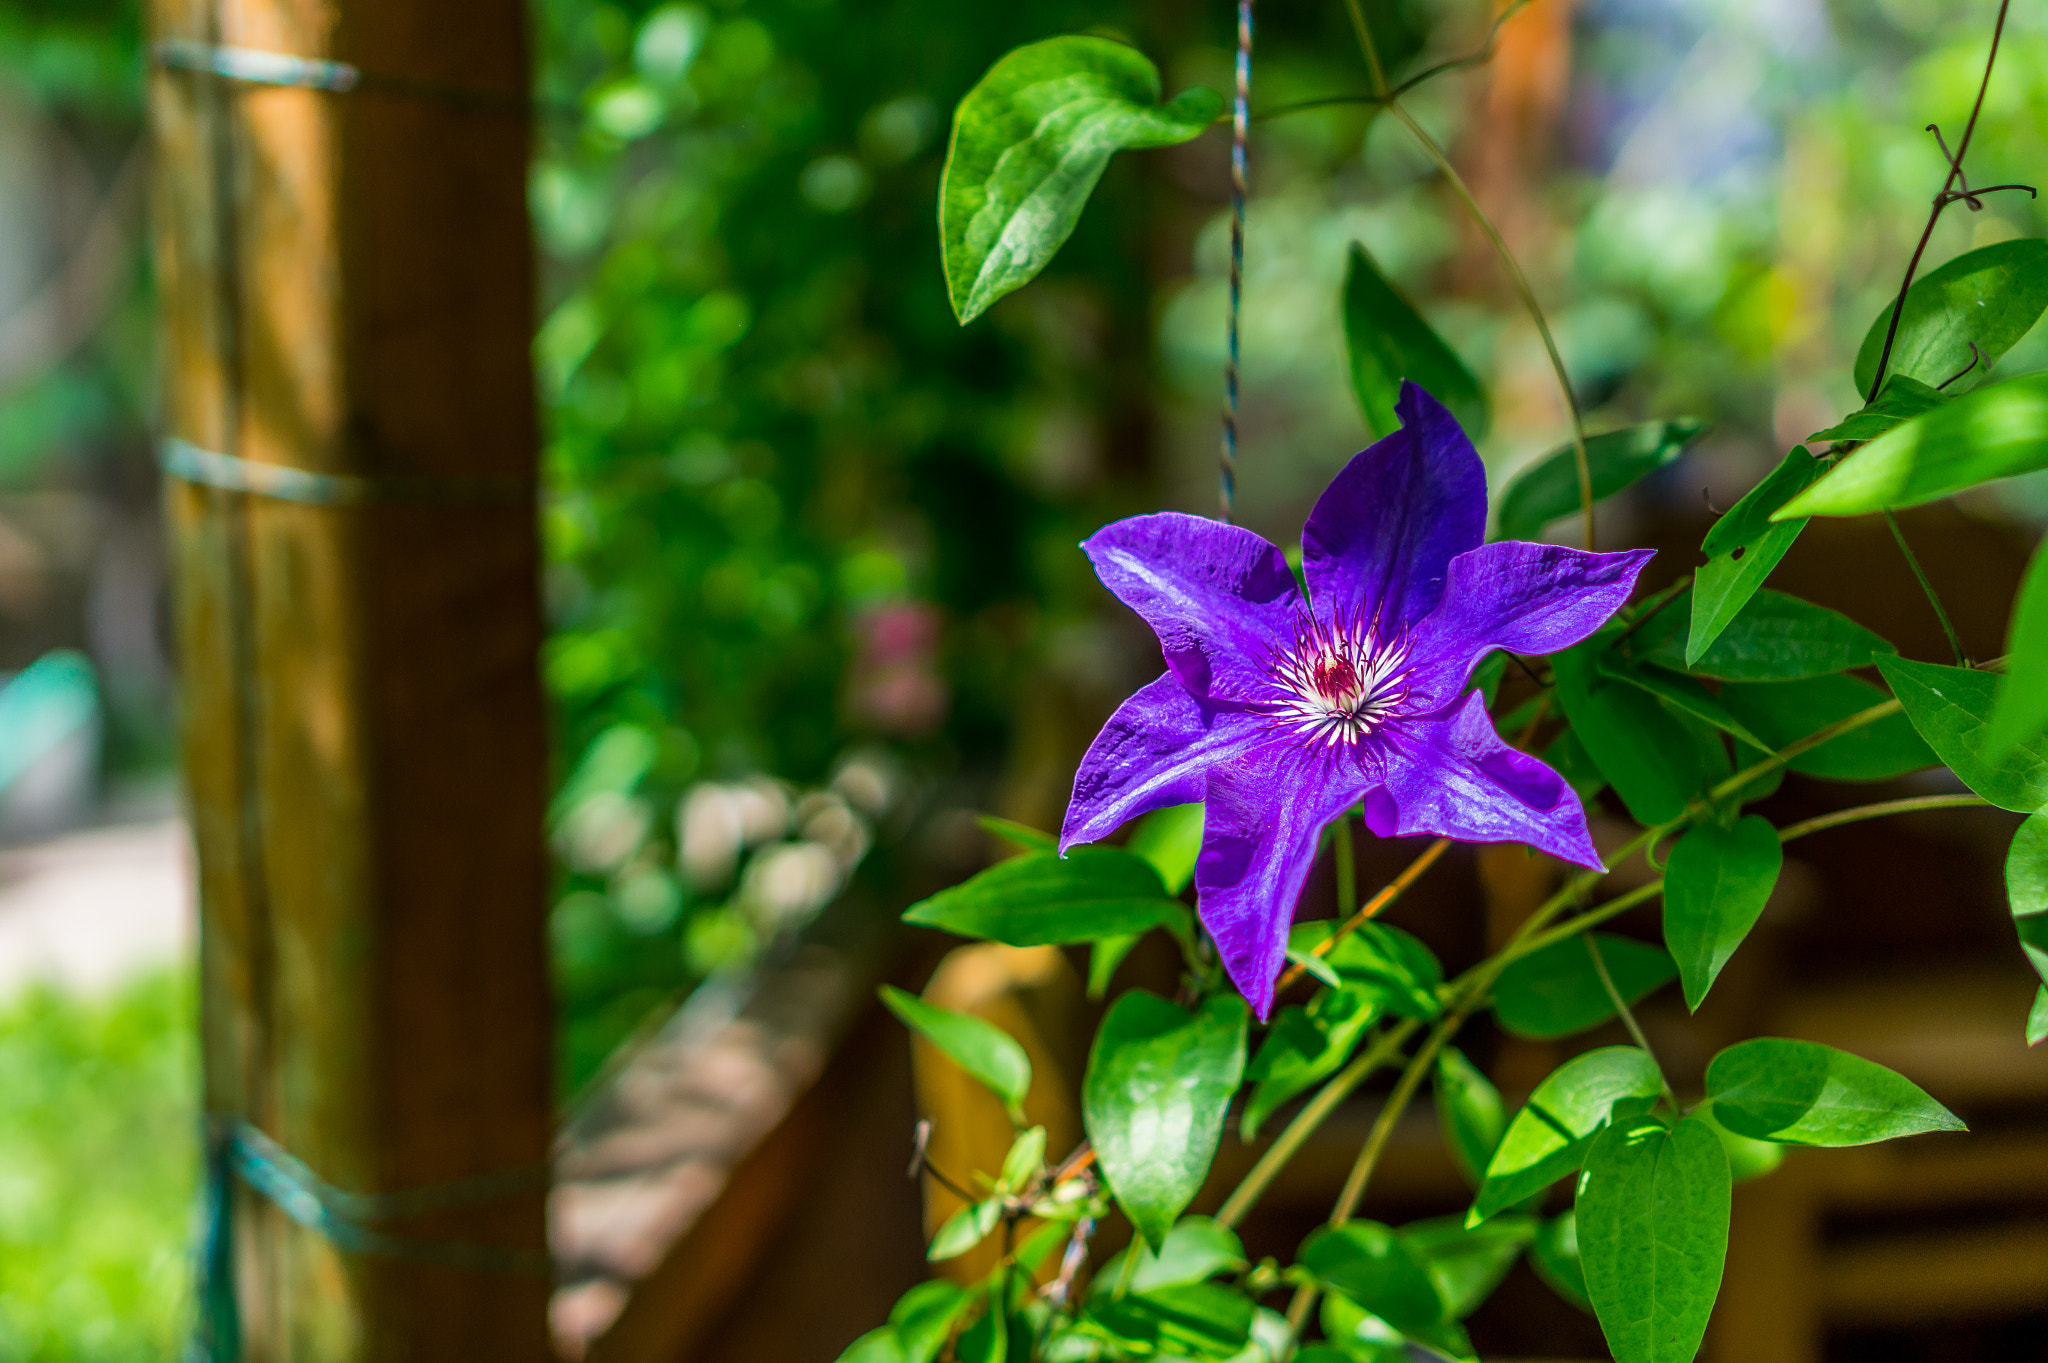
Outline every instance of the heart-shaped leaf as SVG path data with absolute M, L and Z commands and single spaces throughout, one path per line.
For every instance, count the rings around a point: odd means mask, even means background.
M 1475 441 L 1485 432 L 1488 409 L 1484 391 L 1463 362 L 1403 295 L 1385 279 L 1363 244 L 1352 243 L 1343 294 L 1343 318 L 1352 383 L 1369 428 L 1377 435 L 1388 435 L 1401 426 L 1394 410 L 1403 380 L 1412 381 L 1448 408 Z
M 1089 36 L 1062 36 L 1020 47 L 1001 58 L 961 101 L 956 113 L 940 194 L 940 236 L 950 299 L 962 325 L 1037 274 L 1067 239 L 1111 156 L 1121 149 L 1169 146 L 1190 140 L 1205 130 L 1222 110 L 1221 97 L 1196 87 L 1161 105 L 1158 69 L 1127 44 Z
M 1105 1016 L 1092 1047 L 1083 1089 L 1083 1121 L 1112 1194 L 1145 1239 L 1157 1251 L 1175 1220 L 1197 1193 L 1218 1147 L 1225 1112 L 1243 1074 L 1248 1014 L 1242 998 L 1211 997 L 1195 1014 L 1145 991 L 1134 990 L 1120 997 Z
M 2048 305 L 2048 240 L 2022 237 L 1966 252 L 1918 278 L 1908 292 L 1887 366 L 1887 375 L 1907 376 L 1932 386 L 1953 379 L 1948 391 L 1959 393 L 1982 381 L 1990 367 L 2028 332 Z M 1855 360 L 1854 372 L 1858 393 L 1870 392 L 1897 300 L 1883 309 L 1866 333 Z
M 1731 1178 L 1719 1138 L 1702 1122 L 1689 1118 L 1671 1129 L 1652 1117 L 1615 1123 L 1591 1145 L 1576 1201 L 1577 1237 L 1586 1290 L 1616 1363 L 1693 1363 L 1719 1288 L 1725 1260 L 1731 1200 Z

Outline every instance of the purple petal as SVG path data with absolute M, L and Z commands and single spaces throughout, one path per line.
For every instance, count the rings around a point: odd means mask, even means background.
M 1365 795 L 1365 822 L 1381 838 L 1430 833 L 1467 842 L 1523 842 L 1563 860 L 1594 869 L 1603 869 L 1588 833 L 1583 806 L 1562 778 L 1541 761 L 1508 747 L 1495 731 L 1482 697 L 1475 691 L 1455 714 L 1436 719 L 1412 720 L 1387 729 L 1383 750 L 1384 784 Z
M 1418 708 L 1433 709 L 1452 702 L 1477 662 L 1494 648 L 1527 655 L 1549 654 L 1570 646 L 1601 628 L 1628 599 L 1638 575 L 1655 552 L 1647 549 L 1615 553 L 1591 553 L 1562 546 L 1500 541 L 1460 555 L 1450 563 L 1442 605 L 1415 629 L 1411 650 L 1416 662 L 1409 688 Z
M 1105 527 L 1082 544 L 1104 584 L 1151 625 L 1158 637 L 1168 666 L 1190 692 L 1220 701 L 1259 700 L 1270 688 L 1262 661 L 1270 651 L 1291 641 L 1300 594 L 1280 550 L 1251 531 L 1183 513 L 1159 513 L 1122 520 Z
M 1415 384 L 1405 382 L 1396 408 L 1404 426 L 1353 458 L 1321 495 L 1303 530 L 1303 565 L 1316 615 L 1326 620 L 1335 612 L 1376 614 L 1383 629 L 1392 630 L 1423 618 L 1443 596 L 1446 569 L 1454 557 L 1482 543 L 1486 510 L 1484 469 L 1470 442 L 1449 412 Z
M 1262 1021 L 1268 1016 L 1296 904 L 1315 857 L 1320 829 L 1361 797 L 1369 778 L 1350 758 L 1304 748 L 1283 738 L 1211 767 L 1206 791 L 1205 834 L 1195 873 L 1200 917 L 1216 943 L 1228 974 Z
M 1079 765 L 1061 836 L 1061 853 L 1075 844 L 1098 841 L 1130 819 L 1159 808 L 1203 800 L 1210 765 L 1270 739 L 1271 733 L 1259 716 L 1216 708 L 1193 697 L 1170 672 L 1155 680 L 1126 700 L 1105 724 Z

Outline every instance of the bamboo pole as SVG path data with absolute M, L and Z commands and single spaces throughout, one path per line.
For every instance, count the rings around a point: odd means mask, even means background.
M 543 920 L 544 719 L 537 678 L 536 422 L 527 354 L 534 298 L 525 200 L 527 59 L 519 0 L 151 0 L 158 276 L 163 308 L 165 434 L 196 454 L 165 479 L 185 708 L 185 750 L 201 885 L 202 1027 L 208 1114 L 250 1121 L 338 1188 L 382 1194 L 521 1169 L 536 1174 L 522 1189 L 377 1226 L 384 1235 L 538 1253 L 544 1249 L 543 1179 L 551 1126 L 551 1031 Z M 236 1280 L 247 1360 L 545 1358 L 546 1276 L 346 1252 L 245 1187 L 236 1188 Z M 168 41 L 191 59 L 228 48 L 350 63 L 363 77 L 348 91 L 281 85 L 170 64 Z

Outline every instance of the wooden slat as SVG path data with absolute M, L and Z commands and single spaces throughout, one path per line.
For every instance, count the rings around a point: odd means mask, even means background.
M 184 681 L 186 754 L 200 864 L 207 1106 L 255 1121 L 331 1182 L 364 1192 L 410 1188 L 501 1170 L 545 1168 L 551 1123 L 550 1016 L 543 933 L 544 728 L 535 664 L 541 629 L 531 503 L 308 505 L 173 482 L 167 492 Z M 536 429 L 527 351 L 533 303 L 524 193 L 528 131 L 516 102 L 528 85 L 522 5 L 502 0 L 151 0 L 152 36 L 350 62 L 379 78 L 350 93 L 241 85 L 177 69 L 153 72 L 158 276 L 164 304 L 166 434 L 242 459 L 361 478 L 535 475 Z M 238 1201 L 241 1294 L 249 1359 L 546 1357 L 546 1280 L 343 1255 L 245 1193 Z M 542 1189 L 385 1228 L 402 1234 L 534 1251 L 544 1248 Z M 484 97 L 442 98 L 432 86 L 456 86 Z

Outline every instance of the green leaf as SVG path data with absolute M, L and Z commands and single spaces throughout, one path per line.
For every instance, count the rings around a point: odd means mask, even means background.
M 1720 695 L 1724 704 L 1775 750 L 1888 699 L 1882 689 L 1859 678 L 1837 675 L 1793 682 L 1723 685 Z M 1903 714 L 1889 716 L 1839 736 L 1790 760 L 1789 769 L 1811 776 L 1844 781 L 1881 781 L 1936 764 L 1937 758 Z M 1764 755 L 1753 751 L 1743 758 L 1745 765 Z
M 1487 1299 L 1537 1233 L 1537 1218 L 1524 1214 L 1502 1214 L 1476 1227 L 1465 1227 L 1462 1217 L 1441 1217 L 1402 1226 L 1400 1236 L 1423 1264 L 1451 1319 L 1465 1319 Z
M 905 922 L 938 928 L 964 936 L 999 941 L 1016 947 L 1100 940 L 1172 924 L 1185 916 L 1186 908 L 1169 896 L 1150 862 L 1116 848 L 1079 847 L 1063 858 L 1050 852 L 1015 856 L 908 908 L 902 916 Z
M 1782 1165 L 1787 1150 L 1783 1145 L 1738 1134 L 1727 1129 L 1717 1118 L 1712 1103 L 1702 1103 L 1689 1115 L 1706 1123 L 1720 1139 L 1727 1157 L 1733 1182 L 1740 1183 L 1769 1174 Z
M 1688 445 L 1706 430 L 1705 423 L 1692 417 L 1646 423 L 1589 438 L 1586 444 L 1595 502 L 1601 501 L 1679 459 Z M 1566 444 L 1516 475 L 1500 495 L 1497 538 L 1505 540 L 1535 540 L 1550 523 L 1579 512 L 1581 503 L 1575 448 Z
M 1685 655 L 1690 592 L 1682 594 L 1626 640 L 1623 647 L 1634 659 L 1678 671 L 1733 682 L 1778 682 L 1819 676 L 1870 665 L 1875 655 L 1896 653 L 1896 648 L 1880 636 L 1839 613 L 1784 593 L 1768 589 L 1756 592 L 1702 655 L 1689 664 Z
M 1230 1229 L 1208 1217 L 1194 1216 L 1175 1222 L 1156 1254 L 1141 1241 L 1112 1257 L 1095 1277 L 1096 1290 L 1114 1289 L 1120 1284 L 1126 1291 L 1147 1292 L 1161 1288 L 1200 1282 L 1219 1274 L 1240 1272 L 1248 1265 L 1239 1237 Z M 1127 1281 L 1123 1277 L 1125 1255 L 1135 1255 L 1137 1260 Z
M 1495 1012 L 1504 1028 L 1519 1035 L 1540 1039 L 1552 1039 L 1588 1029 L 1616 1015 L 1614 1005 L 1600 979 L 1585 937 L 1568 938 L 1515 960 L 1501 974 L 1493 990 Z M 1591 934 L 1618 992 L 1631 1005 L 1680 973 L 1670 954 L 1661 948 L 1610 934 Z
M 1738 1134 L 1785 1144 L 1851 1146 L 1926 1132 L 1965 1129 L 1955 1116 L 1910 1081 L 1879 1064 L 1815 1042 L 1760 1037 L 1724 1049 L 1708 1064 L 1705 1089 L 1721 1125 Z
M 1053 835 L 1013 820 L 990 814 L 980 814 L 977 819 L 978 825 L 986 831 L 1004 839 L 1025 852 L 1044 853 L 1057 853 L 1058 842 Z
M 856 1339 L 839 1357 L 838 1363 L 907 1363 L 907 1355 L 894 1330 L 885 1326 L 870 1331 Z
M 1482 435 L 1487 424 L 1487 405 L 1483 390 L 1466 366 L 1411 304 L 1382 275 L 1364 245 L 1352 243 L 1343 296 L 1343 317 L 1352 382 L 1367 424 L 1376 435 L 1389 435 L 1400 426 L 1394 410 L 1403 379 L 1416 383 L 1443 404 L 1475 440 Z
M 1677 819 L 1703 782 L 1696 749 L 1680 722 L 1658 700 L 1638 688 L 1599 676 L 1594 656 L 1608 641 L 1604 636 L 1552 656 L 1558 696 L 1579 742 L 1635 820 L 1646 826 Z
M 1862 442 L 1874 439 L 1907 420 L 1940 406 L 1946 399 L 1941 391 L 1904 374 L 1887 378 L 1884 391 L 1875 402 L 1871 402 L 1839 423 L 1807 437 L 1806 444 L 1815 445 L 1831 442 Z
M 1582 802 L 1589 802 L 1607 786 L 1606 779 L 1574 732 L 1567 727 L 1543 751 L 1543 760 L 1563 778 Z
M 981 1019 L 932 1005 L 895 987 L 884 985 L 879 991 L 883 1002 L 904 1022 L 960 1065 L 963 1069 L 1003 1099 L 1013 1121 L 1022 1126 L 1022 1103 L 1030 1085 L 1031 1065 L 1021 1045 L 997 1027 Z
M 1427 1020 L 1441 1011 L 1436 991 L 1443 981 L 1442 967 L 1428 947 L 1405 930 L 1370 921 L 1338 941 L 1323 958 L 1345 980 L 1378 988 L 1390 1009 L 1403 1016 Z M 1308 954 L 1331 935 L 1336 924 L 1327 920 L 1296 925 L 1289 934 L 1289 950 Z
M 1803 528 L 1804 521 L 1771 523 L 1779 508 L 1826 473 L 1826 466 L 1801 445 L 1789 452 L 1778 466 L 1716 522 L 1701 544 L 1709 561 L 1695 571 L 1690 629 L 1685 654 L 1688 666 L 1700 659 L 1747 604 L 1789 550 Z
M 1781 508 L 1776 517 L 1848 516 L 1909 507 L 1951 495 L 1978 484 L 2048 466 L 2048 373 L 2034 373 L 1994 383 L 1902 424 L 1843 458 L 1825 477 Z
M 1985 733 L 1995 701 L 1996 678 L 1989 672 L 1931 664 L 1899 658 L 1879 658 L 1880 670 L 1917 731 L 1939 758 L 1975 793 L 1999 807 L 2024 814 L 2048 807 L 2048 733 L 2036 735 L 1996 762 L 1985 755 Z
M 1282 1009 L 1244 1075 L 1257 1084 L 1241 1115 L 1240 1136 L 1248 1142 L 1254 1139 L 1261 1124 L 1273 1111 L 1335 1072 L 1347 1059 L 1370 1024 L 1384 1012 L 1385 994 L 1375 986 L 1353 983 L 1323 990 L 1306 1007 L 1292 1006 Z
M 1118 968 L 1141 939 L 1142 933 L 1129 933 L 1101 938 L 1090 944 L 1087 997 L 1092 1000 L 1099 1000 L 1105 996 Z
M 2022 948 L 2041 979 L 2048 983 L 2048 811 L 2034 813 L 2018 828 L 2010 847 L 2005 869 L 2009 906 Z
M 902 1349 L 905 1363 L 931 1363 L 947 1339 L 953 1322 L 970 1301 L 969 1293 L 956 1285 L 940 1279 L 918 1284 L 905 1293 L 890 1313 L 889 1322 Z
M 1499 1144 L 1506 1125 L 1505 1105 L 1496 1087 L 1457 1048 L 1448 1046 L 1439 1053 L 1434 1088 L 1436 1111 L 1452 1157 L 1469 1183 L 1476 1187 Z
M 1343 1295 L 1404 1334 L 1427 1333 L 1447 1316 L 1445 1304 L 1423 1263 L 1404 1239 L 1379 1222 L 1359 1220 L 1319 1230 L 1303 1244 L 1298 1260 L 1325 1288 Z
M 1046 1142 L 1046 1131 L 1041 1125 L 1022 1132 L 1017 1136 L 1006 1156 L 995 1184 L 995 1192 L 1007 1196 L 1014 1196 L 1029 1184 L 1039 1173 L 1043 1164 Z
M 1608 652 L 1597 656 L 1596 669 L 1602 677 L 1637 687 L 1662 701 L 1672 710 L 1752 745 L 1760 745 L 1761 741 L 1724 707 L 1717 696 L 1691 677 L 1672 675 L 1659 669 L 1634 667 L 1618 654 Z
M 1576 1202 L 1578 1243 L 1587 1292 L 1616 1363 L 1691 1363 L 1698 1351 L 1721 1280 L 1727 1246 L 1731 1179 L 1720 1141 L 1704 1123 L 1689 1118 L 1672 1129 L 1651 1117 L 1611 1125 L 1591 1146 Z
M 1149 59 L 1123 43 L 1095 37 L 1065 36 L 1034 43 L 1006 53 L 966 95 L 956 110 L 940 194 L 940 230 L 944 268 L 953 307 L 963 325 L 1038 273 L 1067 239 L 1110 157 L 1120 149 L 1170 146 L 1195 138 L 1215 120 L 1223 101 L 1214 92 L 1196 87 L 1161 105 L 1159 73 Z
M 1138 1293 L 1092 1295 L 1086 1312 L 1122 1345 L 1124 1354 L 1154 1354 L 1168 1357 L 1223 1360 L 1239 1356 L 1248 1342 L 1256 1306 L 1247 1296 L 1218 1284 L 1198 1282 Z
M 995 1196 L 960 1208 L 941 1225 L 930 1245 L 927 1257 L 929 1261 L 938 1262 L 958 1256 L 981 1242 L 990 1233 L 1001 1218 L 1003 1197 Z
M 1673 847 L 1666 863 L 1664 893 L 1664 936 L 1679 972 L 1688 1008 L 1696 1011 L 1726 963 L 1756 923 L 1777 880 L 1782 863 L 1782 848 L 1775 828 L 1765 819 L 1749 815 L 1727 829 L 1705 823 L 1688 830 Z
M 1574 1058 L 1545 1078 L 1511 1122 L 1490 1163 L 1466 1223 L 1475 1224 L 1530 1197 L 1578 1168 L 1592 1138 L 1616 1111 L 1628 1116 L 1647 1109 L 1662 1091 L 1657 1064 L 1642 1050 L 1627 1045 L 1598 1049 Z
M 1204 832 L 1204 807 L 1200 802 L 1155 810 L 1140 821 L 1128 844 L 1127 851 L 1152 865 L 1170 895 L 1178 895 L 1185 890 L 1192 879 Z
M 1927 384 L 1942 384 L 1973 364 L 1973 341 L 1982 358 L 1951 386 L 1957 393 L 1977 384 L 1996 361 L 2028 332 L 2048 304 L 2048 240 L 2023 237 L 1970 251 L 1921 276 L 1908 291 L 1886 374 L 1910 376 Z M 1883 308 L 1860 345 L 1853 370 L 1858 393 L 1870 392 L 1897 300 Z
M 1145 1240 L 1157 1249 L 1176 1219 L 1198 1191 L 1218 1147 L 1225 1111 L 1243 1073 L 1248 1011 L 1240 997 L 1210 998 L 1194 1014 L 1143 990 L 1121 995 L 1105 1016 L 1092 1047 L 1083 1089 L 1083 1121 L 1112 1194 Z
M 2030 1047 L 2038 1044 L 2044 1039 L 2048 1039 L 2048 984 L 2038 988 L 2027 1020 L 2025 1034 L 2027 1043 Z
M 2006 757 L 2028 737 L 2038 737 L 2048 725 L 2048 540 L 2037 548 L 2017 596 L 2008 635 L 2006 672 L 1996 685 L 1996 700 L 1985 742 L 1985 755 L 1994 761 Z
M 1034 1340 L 1030 1319 L 1013 1301 L 1019 1276 L 1010 1272 L 992 1275 L 984 1294 L 988 1308 L 962 1332 L 954 1346 L 953 1357 L 957 1363 L 1029 1363 Z
M 1579 1253 L 1575 1210 L 1569 1210 L 1543 1224 L 1531 1245 L 1529 1261 L 1537 1274 L 1559 1297 L 1589 1313 L 1593 1308 L 1586 1292 L 1585 1279 Z
M 1326 1294 L 1320 1317 L 1325 1338 L 1336 1342 L 1340 1363 L 1435 1363 L 1447 1359 L 1457 1363 L 1476 1363 L 1476 1355 L 1461 1325 L 1447 1319 L 1405 1333 L 1341 1294 L 1334 1292 Z M 1296 1363 L 1308 1363 L 1310 1354 L 1298 1355 Z

